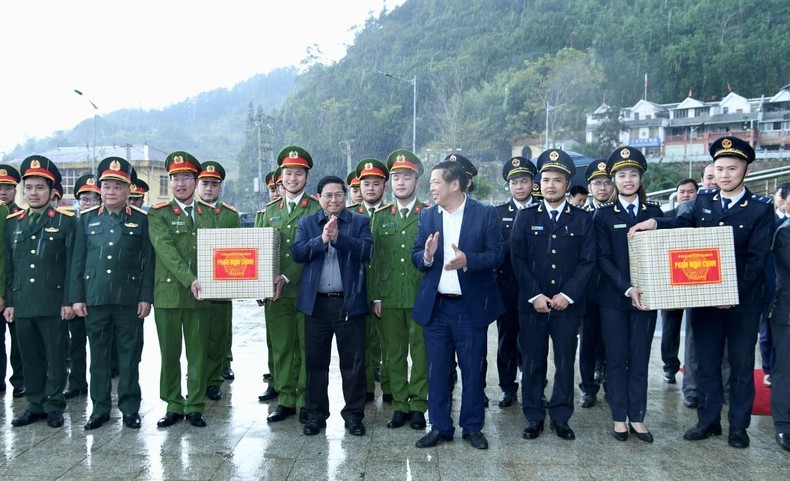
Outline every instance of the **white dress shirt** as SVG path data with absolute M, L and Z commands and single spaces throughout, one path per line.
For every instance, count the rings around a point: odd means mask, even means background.
M 456 256 L 455 252 L 452 247 L 453 243 L 458 246 L 460 239 L 460 235 L 464 212 L 467 201 L 466 195 L 463 202 L 452 214 L 448 212 L 438 205 L 438 209 L 442 216 L 442 222 L 443 226 L 440 238 L 442 243 L 441 247 L 443 250 L 443 260 L 447 263 Z M 457 270 L 447 270 L 442 267 L 441 275 L 438 285 L 438 292 L 442 294 L 449 294 L 462 295 L 462 293 Z

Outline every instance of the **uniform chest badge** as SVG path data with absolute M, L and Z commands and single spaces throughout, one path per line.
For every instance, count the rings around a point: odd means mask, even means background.
M 127 227 L 131 228 L 135 228 L 139 226 L 137 223 L 125 223 L 124 226 Z
M 704 208 L 702 209 L 703 213 L 707 214 L 711 214 L 713 212 L 709 209 L 706 209 Z
M 50 233 L 59 232 L 59 228 L 53 227 L 48 227 L 44 229 L 44 231 Z
M 274 216 L 276 217 L 272 217 L 271 220 L 272 222 L 276 222 L 281 220 L 281 217 L 279 216 Z
M 171 225 L 176 226 L 183 226 L 187 224 L 183 221 L 177 220 L 173 220 L 175 221 L 171 221 Z
M 614 227 L 612 228 L 617 229 L 621 229 L 629 227 L 626 225 L 628 224 L 616 224 L 612 226 Z
M 514 218 L 510 217 L 503 217 L 502 220 L 504 222 L 508 222 L 513 221 Z
M 544 226 L 540 225 L 533 225 L 532 227 L 531 225 L 531 230 L 534 231 L 542 231 L 544 230 Z
M 382 228 L 390 228 L 395 227 L 395 223 L 389 222 L 391 223 L 386 223 L 382 224 Z

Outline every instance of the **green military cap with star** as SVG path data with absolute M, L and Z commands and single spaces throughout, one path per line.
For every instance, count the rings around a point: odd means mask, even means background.
M 271 171 L 267 173 L 265 177 L 265 181 L 267 188 L 272 188 L 276 186 L 275 175 L 275 171 Z
M 350 187 L 358 187 L 360 186 L 360 182 L 359 178 L 358 178 L 355 170 L 350 172 L 349 173 L 346 178 L 346 182 L 349 188 Z
M 313 161 L 311 155 L 304 149 L 298 146 L 287 146 L 281 150 L 277 157 L 277 163 L 280 168 L 295 167 L 301 167 L 307 170 L 311 169 L 313 165 Z
M 20 174 L 18 170 L 12 166 L 5 164 L 0 164 L 0 184 L 4 184 L 17 185 L 21 182 L 21 178 Z
M 371 158 L 366 158 L 359 161 L 355 170 L 357 177 L 360 181 L 367 177 L 379 177 L 385 180 L 389 179 L 389 172 L 386 165 L 377 159 Z
M 224 167 L 216 161 L 206 161 L 202 163 L 202 169 L 198 176 L 198 179 L 215 179 L 220 181 L 220 182 L 224 181 L 226 174 Z
M 73 188 L 74 196 L 77 200 L 83 193 L 93 192 L 101 195 L 101 191 L 97 181 L 95 175 L 89 173 L 83 175 L 76 179 Z
M 387 161 L 387 167 L 390 173 L 391 174 L 398 171 L 411 171 L 416 172 L 418 176 L 423 174 L 424 170 L 421 160 L 413 153 L 405 149 L 398 149 L 389 154 Z
M 130 189 L 130 197 L 142 197 L 151 189 L 146 182 L 138 178 L 131 184 Z
M 97 167 L 97 171 L 99 175 L 99 184 L 104 180 L 115 180 L 126 183 L 132 184 L 135 179 L 136 181 L 136 172 L 130 162 L 120 157 L 112 156 L 114 157 L 108 157 L 102 160 Z
M 61 175 L 55 163 L 43 156 L 37 155 L 32 155 L 23 160 L 20 166 L 20 171 L 22 179 L 29 177 L 41 177 L 51 182 L 51 185 L 61 182 Z
M 168 174 L 183 173 L 183 172 L 197 174 L 201 171 L 201 163 L 191 154 L 184 151 L 175 151 L 168 155 L 165 161 L 165 166 Z

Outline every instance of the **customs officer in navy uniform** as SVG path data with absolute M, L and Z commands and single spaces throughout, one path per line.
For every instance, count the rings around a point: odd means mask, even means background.
M 6 293 L 4 317 L 8 323 L 16 322 L 26 382 L 28 406 L 23 414 L 12 420 L 13 427 L 23 426 L 45 418 L 49 426 L 54 428 L 62 426 L 64 422 L 62 413 L 66 405 L 63 393 L 66 382 L 67 321 L 74 317 L 72 285 L 74 281 L 72 259 L 74 241 L 80 228 L 73 215 L 60 212 L 50 206 L 51 190 L 60 180 L 60 174 L 54 163 L 45 157 L 34 155 L 25 159 L 20 166 L 24 185 L 25 199 L 29 207 L 8 216 L 5 233 L 6 249 Z
M 615 198 L 613 202 L 602 206 L 595 210 L 594 217 L 599 268 L 602 272 L 599 287 L 596 294 L 600 302 L 600 310 L 606 357 L 606 391 L 614 423 L 613 436 L 619 441 L 625 441 L 631 431 L 642 441 L 653 442 L 653 437 L 643 423 L 647 406 L 647 377 L 650 352 L 656 324 L 656 311 L 643 311 L 640 299 L 641 289 L 631 284 L 629 263 L 627 234 L 630 227 L 643 220 L 662 216 L 663 212 L 657 203 L 647 202 L 642 180 L 647 167 L 646 159 L 636 148 L 622 147 L 615 150 L 608 159 L 606 168 L 615 185 Z
M 775 361 L 772 372 L 771 412 L 776 432 L 776 441 L 784 449 L 790 452 L 790 220 L 785 220 L 776 231 L 773 241 L 772 250 L 775 265 L 776 281 L 776 294 L 768 319 L 771 326 L 775 351 Z
M 765 265 L 775 229 L 775 215 L 770 199 L 753 193 L 743 185 L 748 166 L 755 158 L 754 150 L 749 143 L 736 137 L 725 136 L 712 143 L 709 152 L 714 161 L 714 174 L 719 188 L 700 190 L 691 208 L 674 218 L 652 219 L 634 227 L 633 231 L 657 228 L 733 226 L 739 302 L 737 306 L 702 307 L 691 309 L 691 320 L 698 360 L 697 389 L 699 404 L 697 411 L 698 423 L 684 434 L 685 439 L 695 441 L 722 434 L 721 411 L 724 399 L 721 372 L 722 360 L 726 343 L 731 370 L 728 419 L 729 423 L 728 443 L 733 447 L 746 448 L 751 444 L 746 429 L 750 424 L 754 394 L 754 377 L 755 351 L 760 313 L 764 305 Z
M 497 271 L 497 281 L 505 308 L 505 313 L 497 319 L 498 340 L 497 367 L 502 394 L 498 403 L 499 407 L 510 407 L 517 399 L 518 385 L 516 378 L 522 358 L 519 347 L 518 290 L 517 280 L 511 261 L 511 229 L 517 213 L 533 203 L 532 191 L 533 179 L 536 173 L 535 165 L 529 160 L 523 157 L 513 157 L 504 163 L 502 174 L 512 198 L 496 207 L 501 223 L 504 251 L 504 261 Z
M 528 423 L 523 435 L 527 439 L 537 438 L 543 429 L 546 412 L 542 398 L 550 338 L 554 347 L 555 375 L 552 394 L 548 406 L 552 429 L 563 439 L 575 439 L 575 434 L 567 423 L 574 410 L 574 365 L 578 330 L 586 308 L 585 299 L 588 281 L 595 267 L 595 242 L 592 214 L 569 203 L 565 197 L 575 170 L 574 162 L 567 153 L 558 149 L 551 149 L 538 156 L 538 168 L 541 174 L 541 191 L 544 197 L 542 202 L 519 211 L 514 224 L 510 243 L 513 268 L 518 279 L 519 295 L 519 341 L 522 351 L 522 408 Z

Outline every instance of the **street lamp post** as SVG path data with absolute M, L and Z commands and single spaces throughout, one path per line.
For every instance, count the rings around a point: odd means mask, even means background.
M 412 85 L 413 89 L 413 114 L 412 125 L 412 153 L 416 153 L 416 119 L 417 97 L 417 78 L 415 73 L 414 77 L 410 80 L 409 80 L 381 71 L 376 72 L 380 74 Z
M 91 162 L 91 172 L 94 176 L 96 173 L 96 128 L 97 114 L 98 108 L 96 104 L 86 96 L 85 97 L 83 92 L 77 89 L 74 89 L 74 92 L 80 96 L 84 96 L 94 110 L 93 127 L 93 152 Z

